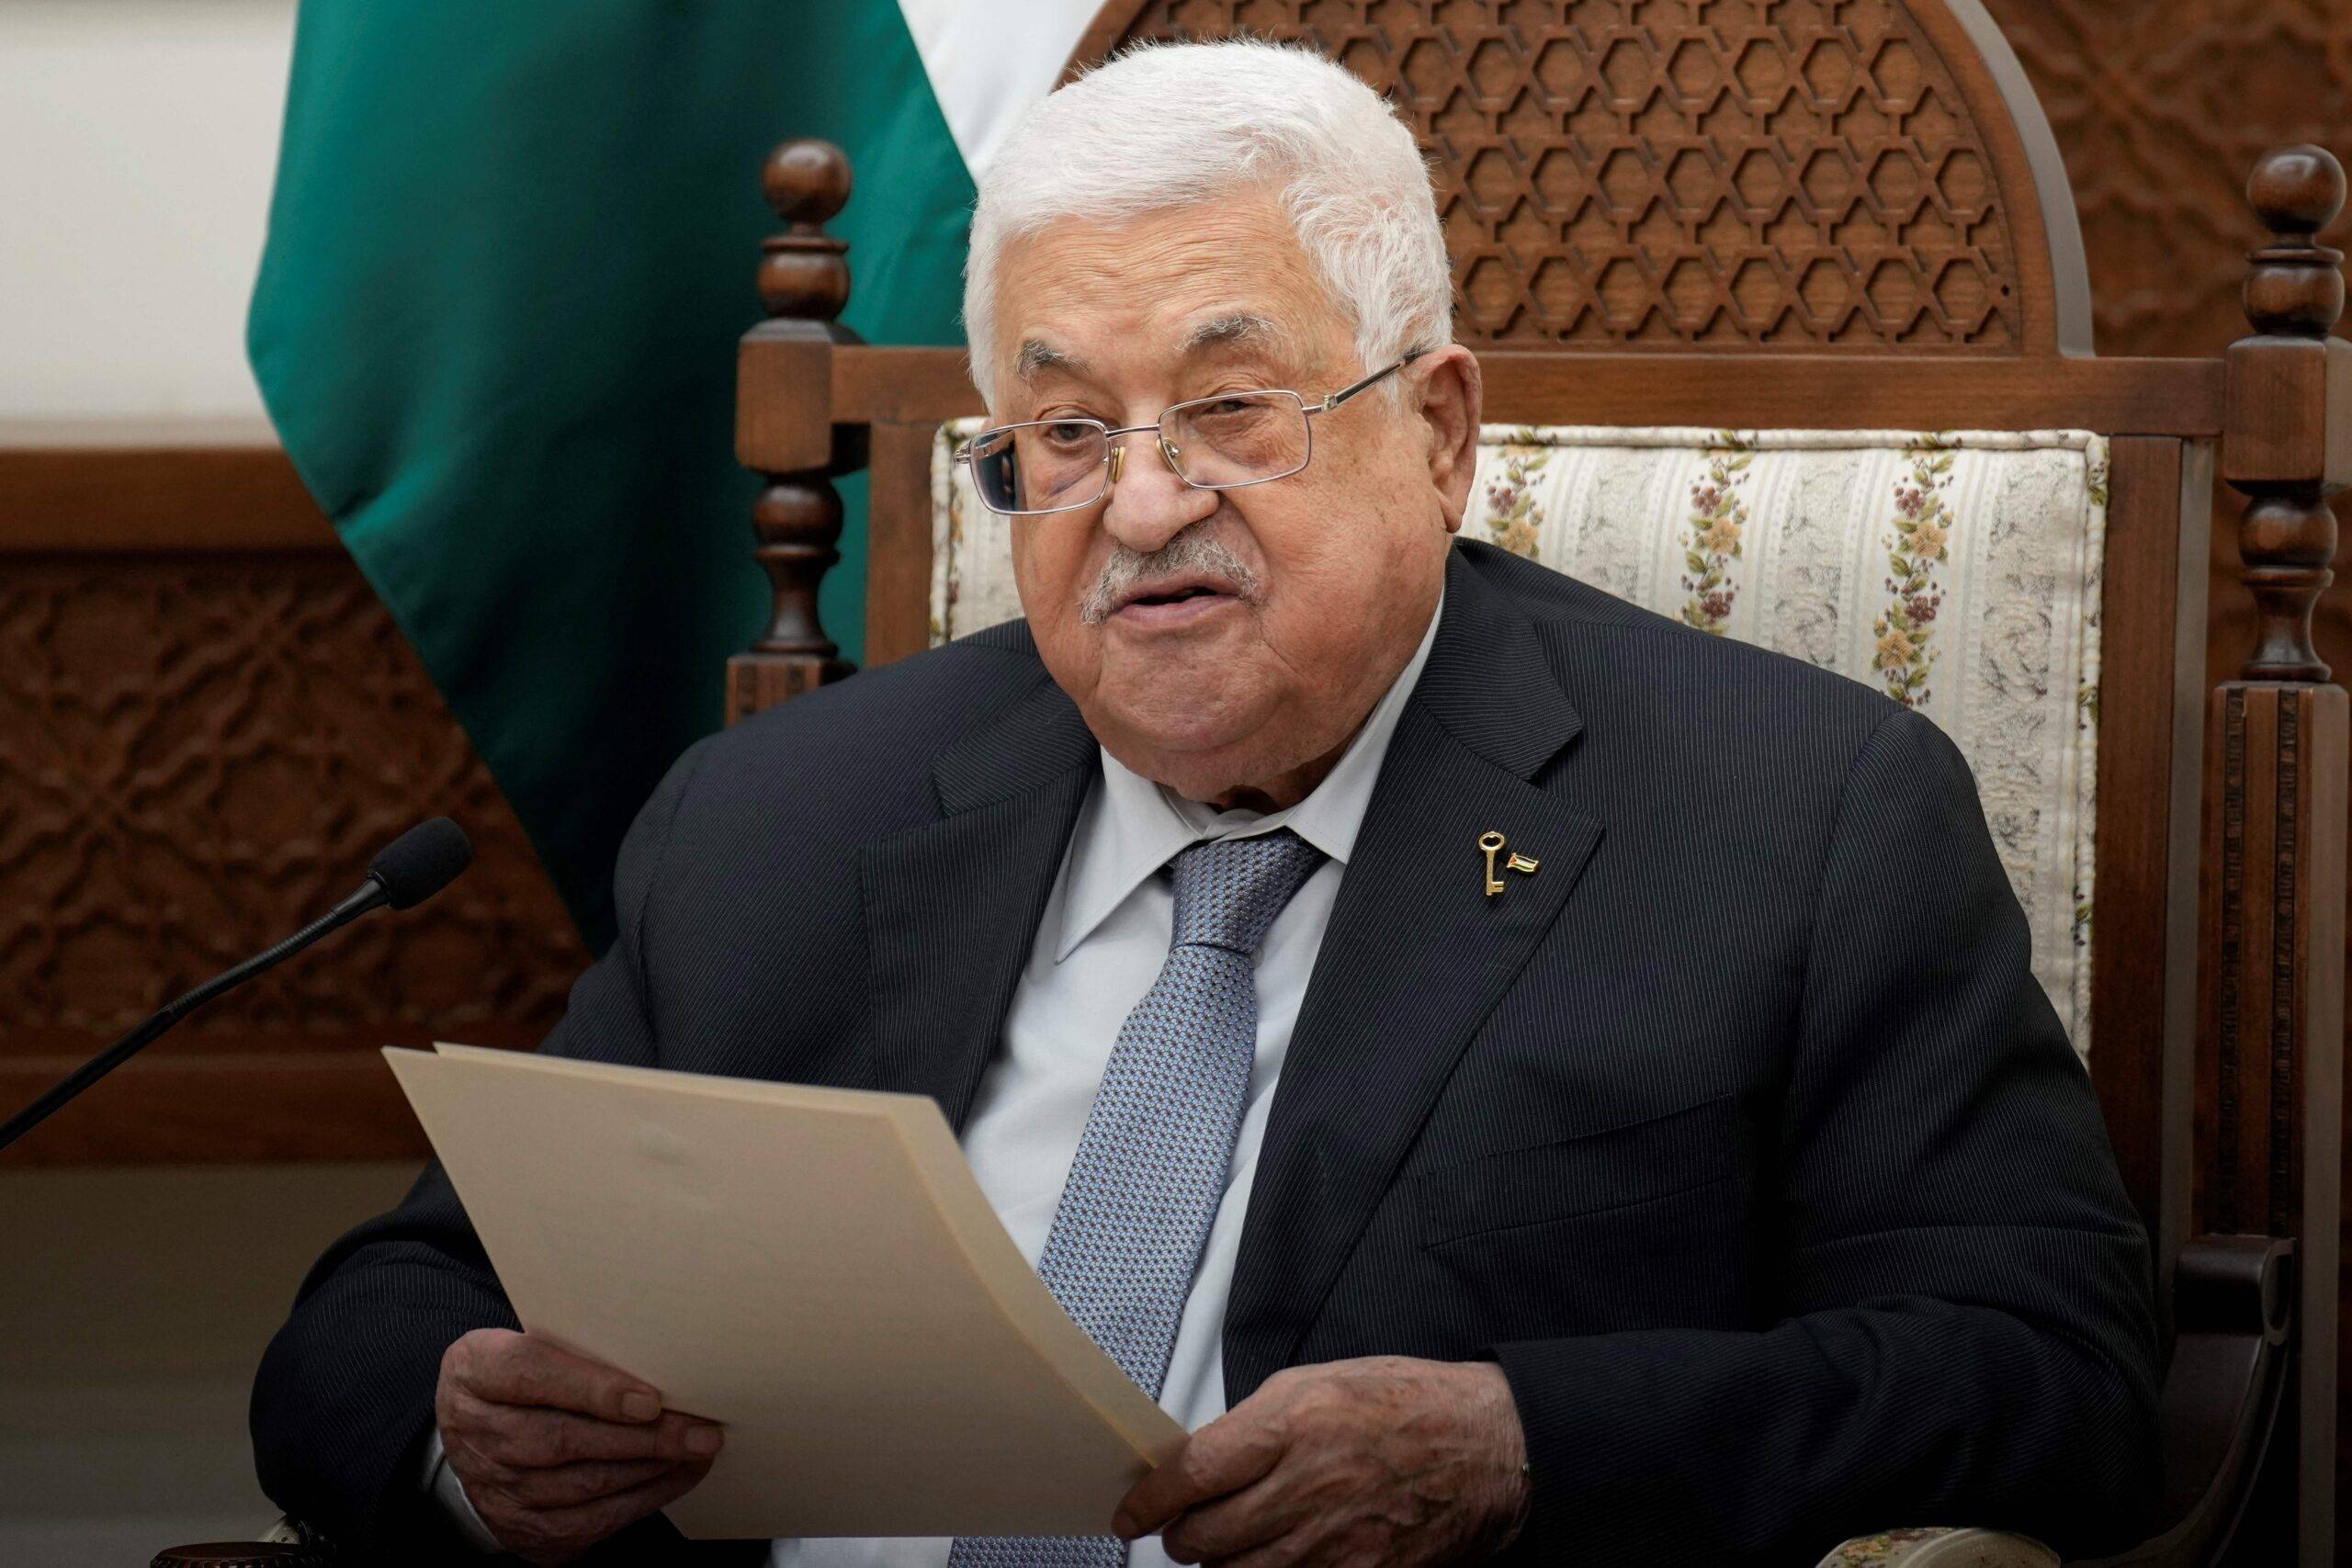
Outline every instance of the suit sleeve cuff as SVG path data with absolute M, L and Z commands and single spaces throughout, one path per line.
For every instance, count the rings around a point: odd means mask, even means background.
M 1555 1562 L 1571 1540 L 1589 1540 L 1593 1517 L 1632 1510 L 1647 1517 L 1676 1517 L 1702 1504 L 1696 1497 L 1677 1496 L 1683 1468 L 1628 1427 L 1623 1414 L 1671 1397 L 1652 1381 L 1644 1358 L 1607 1354 L 1587 1340 L 1550 1339 L 1493 1344 L 1483 1354 L 1499 1365 L 1510 1385 L 1522 1428 L 1529 1483 L 1528 1511 L 1510 1554 L 1512 1562 Z
M 431 1495 L 445 1516 L 469 1544 L 483 1554 L 497 1554 L 505 1549 L 489 1529 L 468 1497 L 461 1480 L 447 1460 L 444 1444 L 436 1427 L 430 1431 L 424 1451 L 422 1472 L 423 1489 Z

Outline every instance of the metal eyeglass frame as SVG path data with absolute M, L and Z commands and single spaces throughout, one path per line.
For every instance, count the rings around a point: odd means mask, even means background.
M 1102 490 L 1084 500 L 1055 507 L 999 512 L 999 515 L 1018 516 L 1046 515 L 1091 506 L 1105 499 L 1120 479 L 1125 447 L 1120 436 L 1157 431 L 1161 457 L 1180 480 L 1192 488 L 1218 491 L 1248 487 L 1286 478 L 1303 470 L 1311 460 L 1313 448 L 1313 417 L 1335 409 L 1433 350 L 1418 347 L 1386 367 L 1311 404 L 1297 391 L 1283 389 L 1250 389 L 1182 401 L 1164 409 L 1158 420 L 1148 424 L 1114 428 L 1100 420 L 1083 416 L 1023 422 L 979 431 L 961 443 L 952 456 L 953 462 L 970 465 L 974 446 L 984 438 L 1002 436 L 1021 429 L 1052 425 L 1090 424 L 1102 431 L 1106 446 L 1102 466 L 1109 469 Z M 1165 434 L 1164 423 L 1170 414 L 1232 397 L 1262 395 L 1273 392 L 1297 399 L 1307 423 L 1307 444 L 1297 465 L 1282 472 L 1223 484 L 1200 484 L 1185 477 L 1178 464 L 1176 450 Z

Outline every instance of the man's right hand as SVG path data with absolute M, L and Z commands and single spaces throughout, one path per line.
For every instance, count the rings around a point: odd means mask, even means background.
M 446 1456 L 481 1521 L 507 1550 L 537 1564 L 561 1563 L 684 1495 L 707 1474 L 722 1439 L 718 1425 L 662 1409 L 659 1393 L 633 1377 L 525 1333 L 482 1328 L 465 1335 L 444 1353 L 436 1389 L 435 1414 Z

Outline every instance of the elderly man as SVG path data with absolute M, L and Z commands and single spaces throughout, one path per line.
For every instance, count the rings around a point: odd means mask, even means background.
M 1133 52 L 1049 97 L 1022 125 L 980 192 L 966 306 L 974 372 L 998 425 L 964 450 L 983 501 L 1011 515 L 1023 619 L 812 695 L 695 747 L 642 811 L 617 866 L 618 943 L 582 978 L 550 1052 L 671 1068 L 935 1094 L 1003 1222 L 1073 1317 L 1193 1435 L 1087 1539 L 681 1543 L 657 1511 L 696 1483 L 724 1437 L 633 1378 L 522 1335 L 441 1173 L 322 1259 L 260 1371 L 253 1418 L 264 1483 L 294 1513 L 376 1539 L 507 1549 L 537 1562 L 745 1552 L 784 1563 L 1425 1562 L 1506 1552 L 1527 1562 L 1808 1562 L 1847 1532 L 1907 1521 L 1984 1521 L 2086 1550 L 2132 1540 L 2154 1493 L 2155 1351 L 2144 1239 L 2120 1189 L 2087 1081 L 2029 968 L 2027 928 L 1996 860 L 1965 764 L 1930 723 L 1855 683 L 1681 627 L 1493 549 L 1460 542 L 1480 423 L 1478 362 L 1449 339 L 1449 271 L 1426 174 L 1408 133 L 1368 88 L 1310 54 L 1239 42 Z

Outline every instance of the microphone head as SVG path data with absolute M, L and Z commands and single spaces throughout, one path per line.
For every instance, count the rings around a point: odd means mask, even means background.
M 467 868 L 473 857 L 470 843 L 459 826 L 445 816 L 416 824 L 378 853 L 368 874 L 383 887 L 389 906 L 395 910 L 406 909 L 434 896 Z

